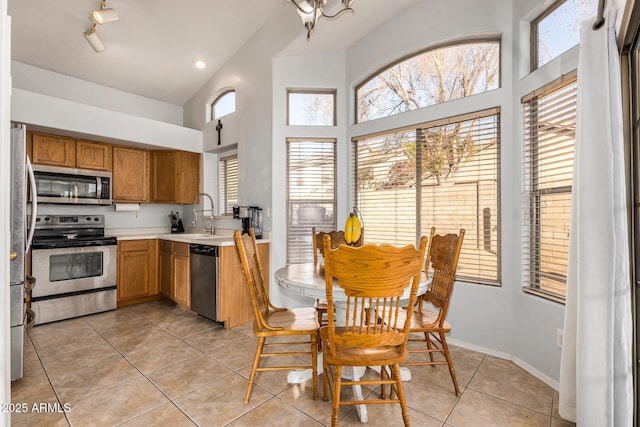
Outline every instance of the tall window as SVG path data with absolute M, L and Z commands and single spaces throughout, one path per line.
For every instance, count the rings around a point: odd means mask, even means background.
M 233 206 L 238 204 L 238 168 L 237 155 L 234 155 L 221 158 L 220 157 L 218 170 L 219 172 L 219 192 L 220 214 L 225 215 L 231 215 L 233 212 Z
M 298 126 L 336 126 L 336 113 L 335 106 L 336 90 L 317 90 L 313 91 L 305 90 L 287 90 L 287 125 Z
M 434 226 L 438 234 L 457 232 L 463 227 L 466 231 L 457 274 L 458 279 L 479 283 L 498 284 L 500 280 L 500 242 L 499 175 L 500 159 L 499 110 L 494 109 L 425 124 L 399 131 L 381 134 L 353 141 L 354 200 L 361 212 L 366 234 L 366 242 L 387 243 L 402 245 L 414 244 Z
M 523 217 L 523 249 L 524 257 L 523 268 L 524 282 L 527 286 L 526 290 L 537 292 L 556 300 L 563 301 L 565 297 L 571 210 L 573 163 L 576 125 L 576 102 L 577 90 L 576 73 L 572 74 L 523 98 L 523 131 L 524 135 L 523 160 L 523 192 L 524 196 Z
M 356 88 L 356 116 L 359 123 L 461 98 L 498 88 L 500 83 L 500 40 L 479 40 L 444 46 L 428 50 L 401 61 L 377 73 Z
M 231 90 L 222 94 L 212 103 L 211 108 L 212 119 L 216 120 L 222 117 L 231 113 L 235 112 L 236 108 L 235 99 L 235 91 Z
M 287 208 L 288 212 L 287 247 L 287 263 L 297 263 L 313 261 L 312 232 L 312 227 L 319 231 L 336 230 L 336 189 L 336 141 L 325 139 L 287 139 Z
M 537 69 L 579 43 L 579 36 L 582 21 L 596 14 L 597 8 L 597 0 L 559 0 L 554 3 L 531 23 L 531 70 Z

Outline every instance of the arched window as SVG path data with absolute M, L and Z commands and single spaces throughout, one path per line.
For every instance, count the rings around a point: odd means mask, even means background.
M 212 120 L 216 120 L 228 114 L 235 112 L 236 107 L 235 102 L 235 92 L 233 89 L 222 94 L 211 104 L 211 108 Z
M 498 88 L 500 83 L 500 39 L 468 41 L 454 45 L 436 47 L 404 59 L 373 75 L 356 88 L 356 121 L 362 122 L 406 112 L 484 92 Z

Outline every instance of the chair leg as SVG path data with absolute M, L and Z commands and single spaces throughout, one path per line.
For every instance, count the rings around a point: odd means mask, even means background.
M 328 401 L 327 392 L 327 391 L 329 387 L 329 377 L 331 373 L 329 366 L 326 360 L 326 358 L 323 358 L 323 401 Z
M 393 378 L 395 381 L 395 392 L 400 402 L 404 424 L 406 427 L 410 426 L 410 422 L 409 415 L 406 403 L 406 400 L 401 377 L 400 366 L 397 364 L 393 364 L 391 368 L 393 372 Z
M 454 387 L 456 396 L 459 397 L 461 394 L 458 385 L 451 357 L 444 333 L 440 332 L 440 338 L 444 352 L 445 357 L 447 361 L 450 373 Z
M 260 359 L 260 355 L 262 354 L 264 346 L 266 339 L 265 337 L 259 337 L 253 362 L 248 385 L 247 391 L 245 397 L 244 404 L 248 404 L 250 397 Z
M 429 355 L 431 363 L 434 363 L 433 349 L 433 345 L 431 341 L 430 334 L 429 332 L 424 332 L 425 339 L 427 347 L 429 351 Z
M 318 396 L 318 380 L 317 365 L 318 343 L 320 341 L 317 333 L 312 333 L 310 337 L 311 345 L 311 355 L 313 383 L 313 400 L 317 400 Z
M 339 404 L 340 400 L 341 379 L 341 375 L 342 367 L 338 365 L 335 368 L 333 375 L 333 390 L 334 390 L 332 398 L 332 410 L 331 423 L 332 427 L 337 427 L 338 423 Z

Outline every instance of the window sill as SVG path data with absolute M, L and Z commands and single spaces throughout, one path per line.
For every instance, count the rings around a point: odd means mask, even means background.
M 540 297 L 548 300 L 554 302 L 564 305 L 566 301 L 564 297 L 549 293 L 536 288 L 528 287 L 523 287 L 523 292 Z

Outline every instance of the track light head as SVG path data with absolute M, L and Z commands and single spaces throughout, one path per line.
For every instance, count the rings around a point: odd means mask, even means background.
M 89 29 L 83 32 L 84 36 L 95 52 L 100 52 L 104 51 L 105 47 L 99 38 L 95 30 L 96 24 L 94 23 Z
M 94 10 L 92 13 L 93 18 L 96 23 L 101 24 L 117 21 L 119 18 L 115 9 L 107 8 L 106 9 Z

